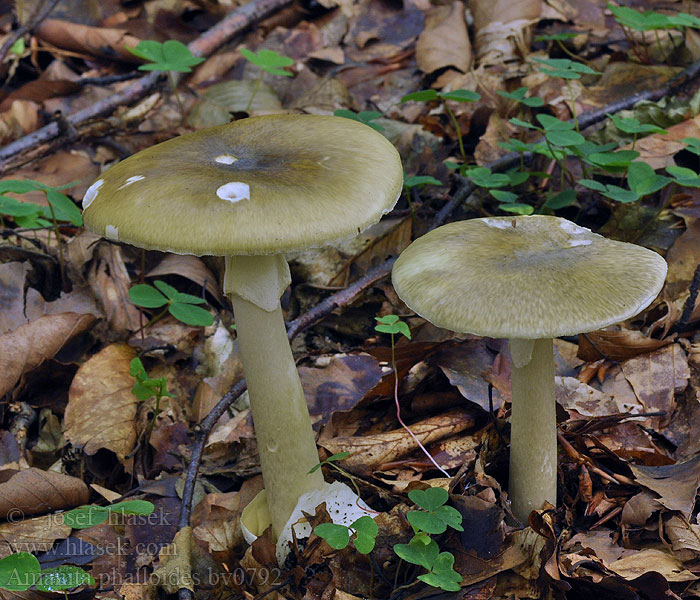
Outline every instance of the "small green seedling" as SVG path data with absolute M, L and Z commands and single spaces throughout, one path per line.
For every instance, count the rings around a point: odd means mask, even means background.
M 353 532 L 355 536 L 352 541 L 356 550 L 362 554 L 369 554 L 374 548 L 378 531 L 378 527 L 374 520 L 370 517 L 365 515 L 353 522 L 349 527 L 332 523 L 324 523 L 320 524 L 314 528 L 314 533 L 325 540 L 332 548 L 339 550 L 344 548 L 350 543 L 350 537 Z
M 262 73 L 266 72 L 272 75 L 278 76 L 293 77 L 293 73 L 285 68 L 294 64 L 294 59 L 281 55 L 275 51 L 267 49 L 261 49 L 256 53 L 244 48 L 240 48 L 241 55 L 247 60 L 261 69 L 252 94 L 246 107 L 245 112 L 249 111 L 262 81 Z
M 132 303 L 143 308 L 157 308 L 164 307 L 166 308 L 150 320 L 149 325 L 162 317 L 167 312 L 185 324 L 196 326 L 210 326 L 213 322 L 213 316 L 207 311 L 197 305 L 206 303 L 204 299 L 193 295 L 178 292 L 176 289 L 162 281 L 156 280 L 153 286 L 146 284 L 137 284 L 129 289 L 129 297 Z
M 158 378 L 149 378 L 141 360 L 137 357 L 130 362 L 130 375 L 136 379 L 136 382 L 132 388 L 132 393 L 140 400 L 144 401 L 152 397 L 159 399 L 163 397 L 167 397 L 174 398 L 175 396 L 166 390 L 167 381 L 164 377 Z
M 674 165 L 666 167 L 666 171 L 673 177 L 673 181 L 678 185 L 684 187 L 700 188 L 700 177 L 696 172 L 691 169 Z
M 412 490 L 408 496 L 421 510 L 408 512 L 406 516 L 413 529 L 415 534 L 408 544 L 394 544 L 394 551 L 399 557 L 407 562 L 424 567 L 429 572 L 419 576 L 418 579 L 434 587 L 449 591 L 459 591 L 462 576 L 453 569 L 454 557 L 450 552 L 441 552 L 437 543 L 429 535 L 444 533 L 448 526 L 458 531 L 463 531 L 461 514 L 454 508 L 446 505 L 449 498 L 448 492 L 441 488 L 429 488 L 425 490 Z
M 447 101 L 466 102 L 477 102 L 482 97 L 478 93 L 470 90 L 460 89 L 447 92 L 438 92 L 432 89 L 427 89 L 411 93 L 402 97 L 400 103 L 411 101 L 423 102 L 436 101 L 440 101 L 452 122 L 455 129 L 461 156 L 464 161 L 467 160 L 460 129 L 456 116 L 447 103 Z
M 15 41 L 11 46 L 8 52 L 16 56 L 20 56 L 24 53 L 26 49 L 26 45 L 24 40 L 25 39 L 21 37 Z
M 378 111 L 363 111 L 357 112 L 347 109 L 338 109 L 334 111 L 334 116 L 346 118 L 360 122 L 380 132 L 384 131 L 384 127 L 379 124 L 374 122 L 377 118 L 381 117 L 382 113 Z
M 533 61 L 542 65 L 538 70 L 547 75 L 567 80 L 580 79 L 583 74 L 599 75 L 601 73 L 582 63 L 568 59 L 556 58 L 558 59 L 549 59 L 533 58 Z
M 241 55 L 249 61 L 257 66 L 262 70 L 270 74 L 280 76 L 293 77 L 294 74 L 284 68 L 294 64 L 294 59 L 281 55 L 273 50 L 261 49 L 256 53 L 244 48 L 240 48 Z
M 394 335 L 399 334 L 404 335 L 406 338 L 411 339 L 411 333 L 407 323 L 401 321 L 397 315 L 388 315 L 381 317 L 375 317 L 375 320 L 379 323 L 375 326 L 375 330 L 382 333 L 387 333 L 392 335 L 392 349 L 393 347 Z
M 642 197 L 649 195 L 661 189 L 671 182 L 670 178 L 656 174 L 651 166 L 646 163 L 640 162 L 634 162 L 629 165 L 627 174 L 627 178 L 630 189 L 628 190 L 612 184 L 604 184 L 595 180 L 585 179 L 581 179 L 579 183 L 588 188 L 600 192 L 603 196 L 620 203 L 629 203 L 638 201 Z
M 441 181 L 432 176 L 420 175 L 415 175 L 413 176 L 407 177 L 404 179 L 403 186 L 405 190 L 410 190 L 415 188 L 419 188 L 428 185 L 433 185 L 440 186 L 445 185 Z
M 527 87 L 521 87 L 512 92 L 507 92 L 499 90 L 497 93 L 501 96 L 531 108 L 540 107 L 544 105 L 543 99 L 535 96 L 531 97 L 527 97 L 528 89 Z
M 148 62 L 137 68 L 142 71 L 182 72 L 186 73 L 191 72 L 192 67 L 204 62 L 204 58 L 194 56 L 186 45 L 176 40 L 168 40 L 163 43 L 151 40 L 143 40 L 135 47 L 127 47 L 128 51 Z
M 135 48 L 127 47 L 128 51 L 148 62 L 137 68 L 142 71 L 158 71 L 167 72 L 169 80 L 183 119 L 184 119 L 184 108 L 177 90 L 177 86 L 172 72 L 190 73 L 193 67 L 201 63 L 206 59 L 199 57 L 195 57 L 186 45 L 176 40 L 168 40 L 163 43 L 152 40 L 142 40 Z
M 129 500 L 106 506 L 89 505 L 76 508 L 63 513 L 63 523 L 71 528 L 80 530 L 102 524 L 109 519 L 112 514 L 125 515 L 147 516 L 153 513 L 155 507 L 151 502 L 140 500 Z

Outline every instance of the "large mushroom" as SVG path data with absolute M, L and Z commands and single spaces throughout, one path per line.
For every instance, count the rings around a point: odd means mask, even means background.
M 137 153 L 109 169 L 88 189 L 83 201 L 85 226 L 98 234 L 146 249 L 197 255 L 225 256 L 224 290 L 231 298 L 257 439 L 267 499 L 274 532 L 279 535 L 301 496 L 324 487 L 321 471 L 309 472 L 319 461 L 306 401 L 288 342 L 279 299 L 292 279 L 283 252 L 300 250 L 356 235 L 392 209 L 402 189 L 402 169 L 399 155 L 390 142 L 367 125 L 339 117 L 303 115 L 274 115 L 250 118 L 178 137 Z
M 592 331 L 630 318 L 648 306 L 661 290 L 666 273 L 666 263 L 657 253 L 635 245 L 609 240 L 562 218 L 547 215 L 474 219 L 445 225 L 414 241 L 398 258 L 393 269 L 392 278 L 397 294 L 411 309 L 437 326 L 459 332 L 509 339 L 513 365 L 509 491 L 514 515 L 525 523 L 531 510 L 541 508 L 545 502 L 556 504 L 557 455 L 553 347 L 552 338 Z

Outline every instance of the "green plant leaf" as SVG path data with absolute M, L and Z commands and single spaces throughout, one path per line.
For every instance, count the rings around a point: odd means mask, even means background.
M 670 19 L 665 15 L 652 11 L 640 12 L 625 6 L 618 6 L 608 3 L 607 7 L 619 23 L 631 29 L 639 31 L 644 31 L 656 29 L 663 29 L 670 28 L 674 26 Z
M 638 151 L 624 150 L 623 151 L 611 152 L 596 152 L 588 154 L 586 158 L 590 163 L 604 168 L 607 167 L 627 167 L 634 160 L 640 156 Z
M 433 185 L 440 186 L 444 185 L 441 181 L 432 176 L 420 175 L 421 176 L 415 175 L 405 179 L 403 184 L 406 189 L 411 189 L 415 187 L 419 187 L 427 185 Z
M 700 139 L 691 137 L 686 137 L 681 140 L 681 142 L 687 144 L 685 149 L 697 155 L 700 155 Z
M 665 134 L 669 133 L 664 129 L 652 124 L 643 124 L 635 118 L 631 117 L 627 118 L 623 118 L 618 115 L 608 115 L 619 130 L 631 134 L 643 134 L 648 133 Z
M 653 168 L 645 162 L 634 162 L 629 165 L 627 174 L 628 184 L 631 190 L 636 194 L 641 197 L 651 194 L 661 189 L 672 181 L 670 178 L 656 174 Z
M 178 293 L 176 289 L 163 281 L 159 280 L 155 280 L 154 285 L 158 290 L 170 300 L 172 301 Z
M 489 192 L 492 196 L 498 200 L 503 203 L 512 203 L 518 199 L 518 195 L 512 192 L 501 190 L 490 189 Z
M 380 132 L 385 129 L 379 124 L 372 121 L 382 116 L 382 113 L 375 111 L 362 111 L 356 114 L 354 111 L 346 109 L 339 109 L 334 111 L 334 116 L 337 116 L 357 121 L 369 126 Z
M 168 299 L 155 288 L 147 284 L 139 284 L 132 286 L 129 290 L 129 297 L 131 302 L 136 305 L 146 308 L 156 308 L 164 306 L 168 303 Z
M 58 567 L 43 570 L 40 575 L 39 580 L 35 583 L 37 590 L 44 592 L 60 592 L 70 590 L 83 585 L 95 585 L 95 579 L 85 571 L 77 566 L 67 565 L 63 565 Z
M 321 523 L 314 528 L 314 533 L 325 540 L 328 544 L 328 545 L 337 550 L 343 549 L 348 545 L 350 538 L 349 529 L 345 526 L 332 523 Z
M 274 51 L 267 49 L 262 49 L 255 53 L 245 48 L 239 48 L 240 53 L 249 61 L 259 67 L 263 70 L 273 75 L 292 77 L 294 74 L 281 67 L 287 67 L 294 64 L 294 59 L 281 55 Z
M 576 192 L 572 189 L 566 189 L 548 198 L 545 203 L 544 206 L 552 210 L 558 210 L 572 205 L 576 200 Z
M 533 61 L 542 65 L 539 69 L 544 74 L 565 79 L 579 79 L 582 74 L 601 74 L 584 64 L 568 59 L 546 59 L 534 58 Z
M 430 89 L 422 90 L 408 94 L 402 97 L 399 102 L 402 103 L 410 101 L 414 101 L 421 102 L 437 100 L 438 98 L 438 94 L 436 90 Z
M 212 325 L 214 320 L 212 315 L 205 309 L 191 304 L 179 303 L 174 302 L 169 307 L 169 312 L 177 319 L 186 324 L 194 326 L 208 326 Z
M 70 198 L 59 192 L 52 190 L 47 190 L 46 194 L 48 202 L 54 209 L 57 220 L 65 221 L 69 221 L 76 226 L 82 226 L 83 223 L 81 211 Z
M 128 515 L 148 516 L 154 512 L 155 508 L 154 504 L 148 501 L 142 500 L 127 500 L 104 507 L 110 512 Z
M 131 53 L 149 62 L 138 67 L 141 71 L 162 71 L 191 72 L 191 67 L 204 62 L 203 58 L 193 56 L 188 47 L 184 44 L 176 40 L 168 40 L 163 43 L 152 40 L 143 40 L 134 48 L 126 47 Z
M 395 315 L 387 315 L 382 317 L 374 317 L 379 322 L 375 326 L 375 330 L 382 333 L 395 334 L 403 334 L 406 338 L 411 339 L 411 334 L 410 329 L 406 323 L 399 320 L 399 317 Z
M 523 215 L 528 215 L 533 214 L 535 208 L 530 205 L 522 203 L 506 203 L 499 205 L 499 209 L 508 212 Z
M 35 584 L 40 575 L 41 569 L 39 562 L 32 554 L 25 552 L 19 552 L 0 559 L 0 588 L 11 591 L 25 591 L 30 587 Z
M 438 95 L 441 99 L 462 102 L 473 102 L 478 101 L 482 96 L 476 92 L 468 90 L 462 89 L 452 91 L 448 92 L 440 92 Z
M 67 525 L 74 529 L 83 529 L 98 525 L 106 521 L 109 517 L 109 510 L 101 506 L 89 505 L 76 508 L 63 513 L 63 522 Z
M 376 537 L 378 533 L 378 527 L 375 521 L 369 516 L 362 516 L 351 524 L 350 526 L 355 532 L 354 547 L 362 554 L 369 554 L 374 548 L 376 541 Z
M 555 130 L 551 131 L 547 131 L 545 135 L 548 141 L 553 144 L 559 146 L 575 146 L 585 142 L 585 138 L 579 133 L 575 131 L 566 131 Z
M 394 552 L 402 559 L 412 564 L 416 564 L 430 570 L 439 553 L 439 548 L 436 542 L 430 538 L 428 543 L 423 543 L 423 539 L 418 536 L 414 536 L 408 544 L 397 544 L 393 546 Z
M 544 101 L 538 97 L 527 97 L 528 87 L 521 87 L 511 93 L 500 90 L 496 92 L 503 97 L 507 98 L 530 107 L 540 107 L 544 105 Z
M 449 498 L 449 494 L 445 489 L 436 487 L 431 487 L 424 490 L 413 490 L 408 493 L 409 499 L 424 510 L 431 511 L 445 504 Z
M 453 569 L 454 561 L 454 556 L 448 552 L 441 552 L 436 558 L 430 573 L 418 576 L 418 579 L 430 585 L 447 591 L 451 591 L 455 592 L 461 589 L 460 584 L 462 581 L 462 576 Z
M 419 530 L 429 534 L 440 534 L 445 532 L 447 527 L 444 522 L 431 512 L 417 511 L 409 511 L 406 515 L 408 521 L 413 526 L 415 530 Z
M 676 166 L 670 166 L 665 168 L 667 172 L 672 175 L 677 184 L 681 186 L 700 188 L 700 176 L 692 170 L 687 168 Z

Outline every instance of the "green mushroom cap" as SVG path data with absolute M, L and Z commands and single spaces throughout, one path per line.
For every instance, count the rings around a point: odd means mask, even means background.
M 400 298 L 413 310 L 437 326 L 454 331 L 499 338 L 540 339 L 592 331 L 630 318 L 648 306 L 662 289 L 667 269 L 666 261 L 655 252 L 632 244 L 609 240 L 558 216 L 531 216 L 483 218 L 451 223 L 436 229 L 413 242 L 397 259 L 392 272 L 393 285 Z
M 375 222 L 392 209 L 401 191 L 403 174 L 399 154 L 386 138 L 366 125 L 340 117 L 305 115 L 269 115 L 245 119 L 181 136 L 141 151 L 110 168 L 88 189 L 83 200 L 85 226 L 110 239 L 149 249 L 197 255 L 270 254 L 319 246 L 354 235 Z

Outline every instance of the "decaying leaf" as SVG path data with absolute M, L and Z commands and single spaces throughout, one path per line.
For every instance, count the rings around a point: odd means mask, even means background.
M 46 360 L 51 358 L 71 339 L 88 329 L 96 320 L 94 316 L 71 313 L 64 313 L 53 315 L 48 315 L 27 323 L 10 332 L 0 336 L 0 395 L 4 395 L 12 389 L 19 380 L 21 376 L 42 364 Z
M 471 47 L 464 18 L 465 8 L 463 2 L 456 0 L 450 5 L 434 6 L 427 12 L 425 26 L 416 43 L 416 59 L 419 67 L 424 73 L 429 74 L 445 68 L 452 67 L 464 73 L 468 72 L 471 61 Z
M 136 426 L 135 421 L 138 401 L 131 391 L 135 380 L 129 373 L 129 363 L 136 355 L 135 351 L 125 344 L 113 344 L 106 347 L 83 364 L 76 374 L 69 390 L 69 401 L 65 411 L 65 436 L 74 445 L 81 446 L 86 454 L 91 455 L 102 449 L 112 450 L 121 460 L 132 451 L 136 440 Z
M 14 520 L 23 516 L 51 512 L 62 509 L 71 508 L 87 503 L 89 495 L 88 487 L 83 481 L 77 478 L 49 471 L 45 471 L 35 468 L 31 468 L 20 471 L 2 471 L 2 483 L 0 483 L 0 518 Z
M 372 469 L 379 468 L 386 463 L 390 463 L 416 450 L 418 446 L 402 427 L 389 432 L 370 435 L 351 437 L 338 437 L 321 442 L 323 446 L 332 453 L 347 451 L 351 453 L 349 457 L 343 461 L 343 466 L 358 472 L 367 472 Z M 438 416 L 429 418 L 419 422 L 411 424 L 410 428 L 414 434 L 424 445 L 458 433 L 474 425 L 474 416 L 467 411 L 460 409 L 454 409 Z
M 656 501 L 668 509 L 678 511 L 689 519 L 694 506 L 696 493 L 700 484 L 700 454 L 691 459 L 671 465 L 667 465 L 655 467 L 646 467 L 635 465 L 629 465 L 635 478 L 639 483 L 660 496 Z
M 69 526 L 63 524 L 61 519 L 54 514 L 19 520 L 14 519 L 0 525 L 0 558 L 22 551 L 27 552 L 40 552 L 50 550 L 56 541 L 68 537 L 73 529 Z M 76 504 L 80 504 L 84 501 L 80 499 Z M 87 499 L 87 493 L 83 496 Z

